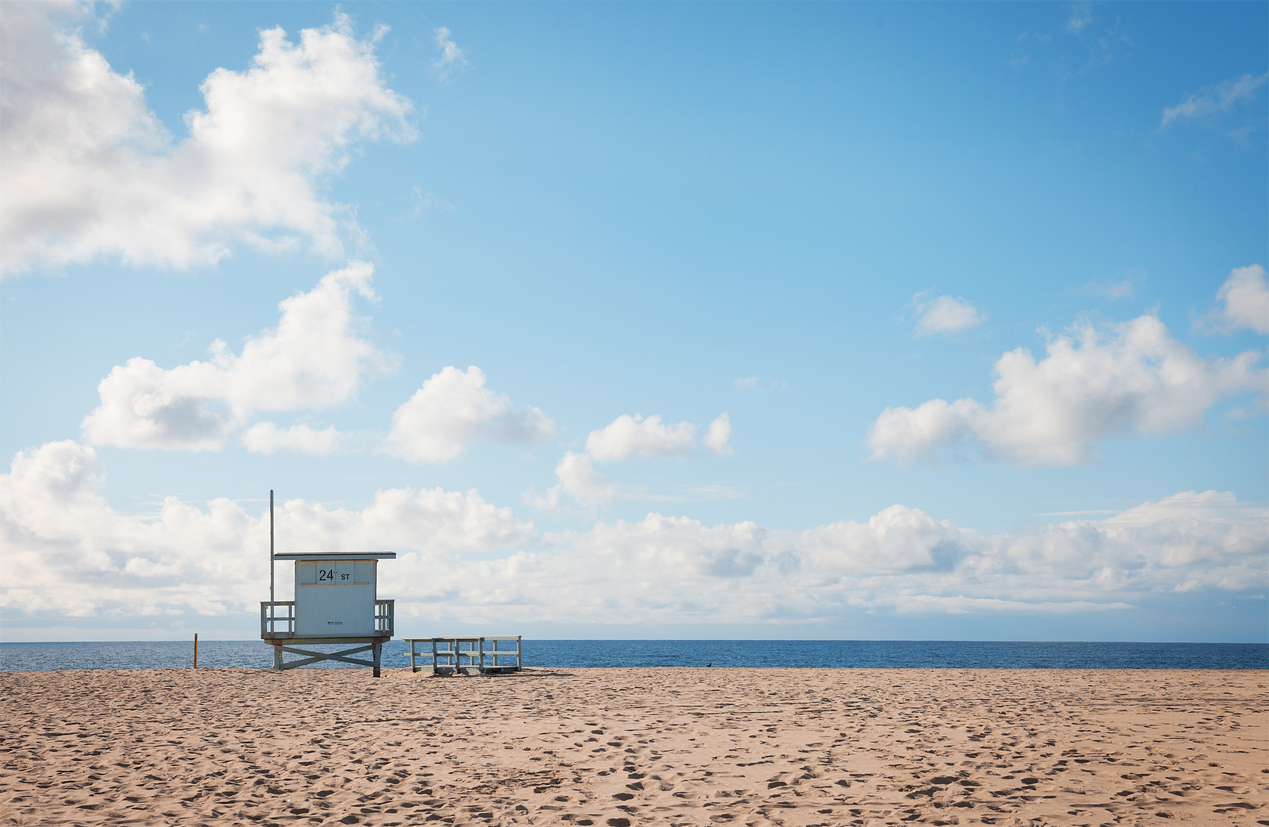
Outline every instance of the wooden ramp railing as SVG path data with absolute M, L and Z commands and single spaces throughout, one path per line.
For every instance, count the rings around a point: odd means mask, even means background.
M 494 674 L 522 670 L 521 636 L 454 636 L 427 638 L 403 638 L 409 645 L 409 658 L 412 672 L 428 671 L 440 675 L 463 674 Z M 514 648 L 508 647 L 507 643 L 514 643 Z

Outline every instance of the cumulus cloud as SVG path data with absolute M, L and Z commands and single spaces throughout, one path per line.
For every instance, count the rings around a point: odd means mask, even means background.
M 593 459 L 589 454 L 567 451 L 556 467 L 557 484 L 549 489 L 545 495 L 539 496 L 532 492 L 525 493 L 525 501 L 536 508 L 549 510 L 558 507 L 562 495 L 566 494 L 585 507 L 594 507 L 613 500 L 619 493 L 617 486 L 594 469 Z
M 281 449 L 322 456 L 331 454 L 339 449 L 342 435 L 332 426 L 319 430 L 303 423 L 285 428 L 280 428 L 274 423 L 265 421 L 256 424 L 249 428 L 241 435 L 240 440 L 249 451 L 270 455 Z
M 917 321 L 914 334 L 919 337 L 937 334 L 950 334 L 980 326 L 986 319 L 986 315 L 965 299 L 946 295 L 927 300 L 924 293 L 919 293 L 913 296 L 913 305 L 917 314 Z
M 730 443 L 732 430 L 728 413 L 724 412 L 710 423 L 701 444 L 710 452 L 718 456 L 734 455 L 734 450 Z
M 934 461 L 940 451 L 961 447 L 985 451 L 989 458 L 1030 466 L 1063 466 L 1088 462 L 1095 458 L 1094 444 L 1113 435 L 1135 432 L 1149 435 L 1173 432 L 1200 425 L 1204 412 L 1223 396 L 1251 390 L 1264 391 L 1269 371 L 1257 367 L 1259 353 L 1251 350 L 1231 359 L 1204 359 L 1173 338 L 1159 319 L 1149 315 L 1101 329 L 1085 322 L 1046 343 L 1047 356 L 1038 363 L 1024 347 L 1002 355 L 995 365 L 994 400 L 989 406 L 969 398 L 949 402 L 935 398 L 915 408 L 887 408 L 874 423 L 867 437 L 875 458 Z
M 325 276 L 312 291 L 287 298 L 278 304 L 281 314 L 278 326 L 249 339 L 237 355 L 221 339 L 211 345 L 212 359 L 165 369 L 140 356 L 114 368 L 98 387 L 101 403 L 82 423 L 84 436 L 90 443 L 126 447 L 197 450 L 220 450 L 226 439 L 245 425 L 254 412 L 331 408 L 354 396 L 365 373 L 389 368 L 390 361 L 376 346 L 358 333 L 359 320 L 352 311 L 353 293 L 374 301 L 372 265 L 357 261 Z M 268 436 L 267 427 L 250 438 L 259 446 Z M 291 433 L 296 441 L 304 433 L 303 429 Z
M 1164 108 L 1160 125 L 1161 130 L 1176 122 L 1203 120 L 1221 113 L 1228 113 L 1241 103 L 1254 99 L 1269 77 L 1268 72 L 1257 76 L 1247 74 L 1207 86 L 1198 92 L 1191 94 L 1183 102 Z
M 451 31 L 445 26 L 434 29 L 434 39 L 440 53 L 437 59 L 433 60 L 433 66 L 443 80 L 447 80 L 455 68 L 461 68 L 469 65 L 464 52 L 453 40 Z
M 800 531 L 771 530 L 750 522 L 709 526 L 690 518 L 651 514 L 639 522 L 600 523 L 586 533 L 551 536 L 561 553 L 587 560 L 590 577 L 568 615 L 590 622 L 613 622 L 612 617 L 656 623 L 711 622 L 753 622 L 834 616 L 850 608 L 908 613 L 950 614 L 1012 612 L 1057 613 L 1125 610 L 1144 595 L 1196 587 L 1234 590 L 1258 588 L 1268 579 L 1261 564 L 1269 550 L 1269 515 L 1264 507 L 1239 502 L 1226 492 L 1185 492 L 1102 521 L 1071 521 L 1010 534 L 984 535 L 903 505 L 890 506 L 863 522 L 845 520 Z
M 1269 285 L 1264 268 L 1257 263 L 1244 267 L 1234 268 L 1218 291 L 1217 298 L 1221 305 L 1216 314 L 1217 325 L 1228 332 L 1239 329 L 1250 329 L 1261 334 L 1269 334 Z
M 601 430 L 591 431 L 586 442 L 587 453 L 601 462 L 617 461 L 632 457 L 660 457 L 694 452 L 696 445 L 696 425 L 686 422 L 665 424 L 659 414 L 645 418 L 637 414 L 620 416 Z
M 287 501 L 278 525 L 290 549 L 338 548 L 355 549 L 389 548 L 444 552 L 478 552 L 511 548 L 532 542 L 536 539 L 532 523 L 517 521 L 510 508 L 499 508 L 485 501 L 475 488 L 465 493 L 433 489 L 394 488 L 376 492 L 372 503 L 360 509 L 333 508 L 299 499 Z
M 255 602 L 267 595 L 269 531 L 267 508 L 252 514 L 236 503 L 222 498 L 201 507 L 168 496 L 155 516 L 137 517 L 118 514 L 99 494 L 105 471 L 92 448 L 63 440 L 16 454 L 8 474 L 0 475 L 0 535 L 11 575 L 0 588 L 0 607 L 24 613 L 47 611 L 66 616 L 195 612 L 208 615 L 255 614 Z M 512 547 L 534 540 L 533 524 L 517 521 L 509 509 L 492 507 L 473 490 L 465 494 L 440 490 L 389 489 L 376 492 L 372 503 L 360 509 L 332 508 L 298 499 L 285 502 L 277 512 L 278 550 L 360 550 L 374 548 L 410 548 L 426 553 L 477 552 Z M 289 590 L 285 576 L 278 582 Z
M 600 523 L 583 532 L 538 536 L 531 525 L 483 500 L 477 492 L 403 489 L 379 490 L 364 508 L 337 508 L 297 499 L 283 502 L 277 512 L 278 550 L 394 549 L 402 556 L 384 568 L 380 594 L 396 599 L 398 618 L 444 618 L 447 623 L 526 622 L 657 624 L 814 621 L 856 610 L 935 614 L 1006 612 L 1050 613 L 1124 610 L 1148 595 L 1199 589 L 1262 590 L 1269 586 L 1269 510 L 1222 492 L 1183 492 L 1098 520 L 1075 520 L 995 535 L 976 532 L 903 505 L 893 505 L 862 521 L 844 520 L 800 530 L 773 530 L 748 521 L 710 525 L 691 518 L 653 513 L 640 521 Z M 169 496 L 154 515 L 139 518 L 118 513 L 99 494 L 105 471 L 92 449 L 66 440 L 16 454 L 8 474 L 0 475 L 0 529 L 9 575 L 0 586 L 0 605 L 10 617 L 135 617 L 187 613 L 241 618 L 248 629 L 267 588 L 268 513 L 219 498 L 201 507 Z M 287 599 L 291 580 L 279 577 L 280 599 Z
M 536 407 L 514 408 L 507 396 L 497 394 L 485 387 L 486 375 L 478 367 L 470 366 L 465 373 L 449 365 L 424 382 L 421 388 L 393 413 L 391 429 L 384 448 L 387 453 L 414 462 L 438 463 L 453 460 L 465 452 L 472 441 L 479 439 L 502 442 L 538 442 L 547 440 L 554 434 L 553 422 Z
M 0 20 L 0 74 L 6 79 L 0 97 L 0 178 L 0 273 L 80 263 L 107 256 L 132 264 L 184 268 L 214 264 L 242 242 L 264 249 L 289 249 L 306 241 L 314 250 L 332 257 L 342 255 L 345 238 L 361 236 L 351 208 L 325 200 L 319 186 L 349 163 L 359 142 L 386 139 L 409 142 L 418 134 L 408 120 L 413 104 L 388 88 L 374 52 L 384 29 L 359 40 L 347 15 L 338 12 L 330 26 L 302 30 L 296 43 L 279 27 L 260 31 L 258 51 L 246 70 L 215 69 L 200 86 L 205 106 L 185 113 L 186 137 L 176 141 L 148 107 L 141 82 L 116 73 L 100 53 L 87 46 L 76 28 L 78 4 L 20 3 L 7 6 Z
M 637 414 L 620 416 L 603 428 L 589 433 L 585 453 L 567 452 L 556 467 L 557 483 L 541 496 L 530 490 L 524 496 L 524 501 L 538 509 L 554 509 L 559 505 L 562 495 L 568 495 L 581 505 L 592 508 L 622 496 L 633 496 L 595 470 L 594 462 L 615 462 L 632 458 L 659 458 L 694 454 L 697 450 L 697 425 L 689 422 L 665 423 L 660 415 L 642 416 Z M 709 424 L 701 443 L 703 449 L 717 456 L 735 454 L 730 442 L 732 430 L 728 414 L 723 413 Z

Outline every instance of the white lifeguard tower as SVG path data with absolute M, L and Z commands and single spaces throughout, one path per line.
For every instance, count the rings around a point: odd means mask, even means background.
M 286 670 L 326 660 L 332 660 L 372 667 L 374 677 L 381 676 L 381 645 L 394 636 L 394 601 L 377 599 L 377 565 L 380 560 L 396 559 L 396 552 L 304 552 L 273 554 L 272 495 L 270 491 L 271 540 L 270 547 L 270 600 L 261 602 L 261 638 L 274 647 L 274 669 Z M 274 601 L 274 560 L 294 561 L 294 601 Z M 354 644 L 351 648 L 333 652 L 313 651 L 300 646 Z M 301 660 L 284 661 L 284 652 L 306 656 Z M 372 661 L 350 657 L 367 651 L 371 652 Z

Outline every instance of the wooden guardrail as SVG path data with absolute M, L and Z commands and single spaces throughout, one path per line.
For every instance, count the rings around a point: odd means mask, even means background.
M 522 670 L 522 659 L 521 636 L 452 636 L 428 638 L 402 638 L 409 646 L 411 672 L 427 671 L 440 675 L 463 674 L 493 674 Z M 499 645 L 514 641 L 514 648 Z
M 296 601 L 261 601 L 260 606 L 261 637 L 265 639 L 293 637 L 295 633 L 296 615 Z M 374 624 L 375 636 L 394 637 L 395 610 L 395 600 L 375 600 L 374 611 Z
M 276 635 L 280 636 L 295 633 L 295 601 L 261 601 L 260 606 L 261 634 L 262 638 L 268 638 Z

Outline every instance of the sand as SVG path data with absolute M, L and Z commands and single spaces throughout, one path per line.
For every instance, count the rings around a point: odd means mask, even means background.
M 1124 824 L 1269 825 L 1269 671 L 1181 671 L 631 669 L 532 670 L 498 677 L 431 677 L 390 669 L 377 681 L 365 670 L 300 670 L 283 673 L 236 669 L 0 673 L 0 824 L 515 824 L 622 825 Z

